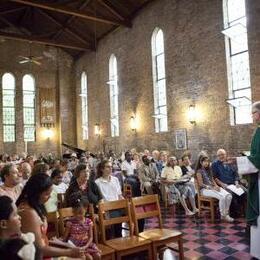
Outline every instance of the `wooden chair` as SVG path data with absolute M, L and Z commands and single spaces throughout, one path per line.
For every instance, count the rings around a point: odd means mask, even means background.
M 58 214 L 55 210 L 55 212 L 48 213 L 47 216 L 47 221 L 49 225 L 50 229 L 50 231 L 48 228 L 48 232 L 47 235 L 49 239 L 53 237 L 57 237 L 58 239 L 59 235 L 59 223 Z
M 73 212 L 71 207 L 67 207 L 69 208 L 62 208 L 58 210 L 59 212 L 59 224 L 60 232 L 60 236 L 63 236 L 65 232 L 65 223 L 66 219 L 67 219 L 73 216 Z
M 123 194 L 124 198 L 131 199 L 132 197 L 132 188 L 130 184 L 124 184 L 123 189 Z
M 102 260 L 114 260 L 115 258 L 115 254 L 113 249 L 104 245 L 97 243 L 98 242 L 98 238 L 96 224 L 96 217 L 94 213 L 94 210 L 93 205 L 90 205 L 89 210 L 90 208 L 90 217 L 92 220 L 94 224 L 93 227 L 93 239 L 96 244 L 101 251 Z M 60 221 L 60 230 L 61 236 L 63 236 L 65 231 L 65 220 L 73 216 L 73 212 L 71 207 L 67 208 L 63 208 L 59 209 Z
M 102 238 L 102 242 L 106 245 L 116 250 L 116 259 L 119 260 L 124 256 L 130 255 L 136 253 L 144 251 L 148 251 L 148 260 L 152 259 L 152 252 L 151 241 L 133 234 L 133 229 L 129 228 L 129 236 L 111 239 L 109 240 L 106 239 L 106 227 L 115 224 L 121 224 L 127 222 L 130 228 L 133 226 L 130 209 L 128 200 L 117 200 L 119 201 L 103 202 L 99 203 L 99 217 L 101 229 Z M 125 212 L 125 216 L 110 218 L 105 217 L 113 210 L 121 210 Z
M 58 208 L 63 208 L 64 205 L 65 193 L 59 193 L 57 194 L 58 204 Z
M 217 206 L 218 208 L 218 200 L 214 198 L 201 195 L 200 189 L 197 181 L 195 177 L 195 185 L 197 192 L 198 206 L 199 212 L 199 216 L 201 216 L 202 210 L 208 210 L 210 213 L 211 222 L 214 223 L 215 223 L 215 210 Z
M 101 251 L 101 256 L 102 260 L 114 260 L 115 258 L 115 250 L 103 244 L 99 243 L 98 238 L 98 230 L 99 232 L 97 225 L 97 218 L 95 213 L 94 215 L 94 208 L 92 204 L 90 204 L 89 211 L 90 217 L 93 223 L 93 239 L 97 246 Z
M 162 225 L 162 221 L 160 207 L 158 197 L 158 195 L 149 195 L 145 196 L 132 198 L 131 203 L 131 207 L 134 220 L 135 228 L 135 234 L 139 236 L 152 241 L 153 255 L 153 259 L 156 260 L 157 258 L 157 254 L 160 248 L 165 247 L 175 251 L 178 251 L 179 255 L 179 259 L 184 259 L 183 248 L 182 233 L 178 231 L 174 231 L 170 229 L 164 229 Z M 151 229 L 146 230 L 140 233 L 138 227 L 138 220 L 143 219 L 150 218 L 153 217 L 157 217 L 159 222 L 159 228 Z M 168 244 L 171 243 L 178 243 L 178 250 Z M 145 210 L 138 210 L 140 207 Z

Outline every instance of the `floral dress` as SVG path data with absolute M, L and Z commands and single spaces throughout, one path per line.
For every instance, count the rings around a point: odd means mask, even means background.
M 80 247 L 84 247 L 87 243 L 89 239 L 88 234 L 89 236 L 89 230 L 94 227 L 93 226 L 93 222 L 88 218 L 87 217 L 83 223 L 79 220 L 75 218 L 71 218 L 66 222 L 66 226 L 70 229 L 70 232 L 68 238 L 75 246 Z M 100 253 L 100 251 L 96 245 L 96 244 L 92 242 L 85 250 L 85 253 L 91 255 Z

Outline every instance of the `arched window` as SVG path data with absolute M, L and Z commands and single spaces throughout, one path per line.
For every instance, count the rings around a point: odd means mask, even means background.
M 29 74 L 25 74 L 23 78 L 22 85 L 23 83 L 23 113 L 24 133 L 24 141 L 35 141 L 35 80 L 33 76 Z
M 161 132 L 168 131 L 167 105 L 166 86 L 165 64 L 164 41 L 163 31 L 157 27 L 153 32 L 152 39 L 152 55 L 153 79 L 154 101 L 154 107 L 155 129 L 156 132 Z
M 118 81 L 117 64 L 117 60 L 114 54 L 113 53 L 110 57 L 109 64 L 109 80 L 110 100 L 110 111 L 111 131 L 111 135 L 112 137 L 117 136 L 119 136 L 119 120 L 118 101 Z
M 82 72 L 81 77 L 81 92 L 80 96 L 81 96 L 82 121 L 82 134 L 83 140 L 87 140 L 88 138 L 88 108 L 87 83 L 87 76 L 85 72 Z
M 250 79 L 249 56 L 248 52 L 247 29 L 247 22 L 245 4 L 245 0 L 223 0 L 224 20 L 224 28 L 223 32 L 225 35 L 227 66 L 229 91 L 229 98 L 228 103 L 231 104 L 231 124 L 241 124 L 252 123 L 251 112 L 251 86 Z
M 14 133 L 16 132 L 15 125 L 15 80 L 14 76 L 10 73 L 5 73 L 2 78 L 2 87 L 3 107 L 3 141 L 6 142 L 14 142 L 16 134 Z

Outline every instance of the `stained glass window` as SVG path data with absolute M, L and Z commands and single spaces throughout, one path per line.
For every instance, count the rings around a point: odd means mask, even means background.
M 112 137 L 117 136 L 119 136 L 119 119 L 118 100 L 118 81 L 117 64 L 117 60 L 114 54 L 112 54 L 109 61 L 109 79 L 110 99 L 110 111 L 111 131 L 111 135 Z
M 234 99 L 243 97 L 247 97 L 240 100 L 244 102 L 238 102 L 239 105 L 232 107 L 231 112 L 231 124 L 241 124 L 252 123 L 251 110 L 251 88 L 250 77 L 249 56 L 248 52 L 247 31 L 247 24 L 246 11 L 245 0 L 224 0 L 224 28 L 223 32 L 226 37 L 226 46 L 228 70 L 230 80 L 229 85 L 230 90 L 229 98 Z
M 10 73 L 5 73 L 2 78 L 2 88 L 3 108 L 3 141 L 6 142 L 14 142 L 15 140 L 15 135 L 16 137 L 15 130 L 15 80 L 14 76 Z
M 85 72 L 82 72 L 81 77 L 81 95 L 80 93 L 81 99 L 82 117 L 82 132 L 83 140 L 87 140 L 88 138 L 88 107 L 87 84 L 87 76 Z
M 168 131 L 167 105 L 166 85 L 165 64 L 164 41 L 163 31 L 157 27 L 153 32 L 152 39 L 152 47 L 153 69 L 153 74 L 154 96 L 154 107 L 155 129 L 156 132 L 161 132 Z
M 24 141 L 35 141 L 35 80 L 33 76 L 28 74 L 26 74 L 23 78 L 23 112 L 24 132 Z

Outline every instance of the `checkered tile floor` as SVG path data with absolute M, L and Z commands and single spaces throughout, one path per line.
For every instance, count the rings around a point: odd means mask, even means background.
M 215 225 L 209 222 L 209 216 L 205 215 L 200 218 L 196 217 L 186 217 L 180 209 L 175 210 L 178 212 L 173 212 L 173 208 L 166 209 L 162 208 L 163 223 L 164 227 L 179 230 L 183 233 L 184 243 L 184 255 L 186 260 L 195 260 L 199 259 L 208 260 L 212 259 L 223 260 L 221 259 L 230 260 L 236 259 L 243 260 L 247 260 L 251 259 L 249 252 L 249 245 L 245 233 L 245 229 L 246 225 L 244 219 L 237 219 L 233 224 L 216 221 Z M 151 219 L 146 222 L 146 228 L 158 227 L 155 219 Z M 171 252 L 166 252 L 164 258 L 166 260 L 177 259 Z

